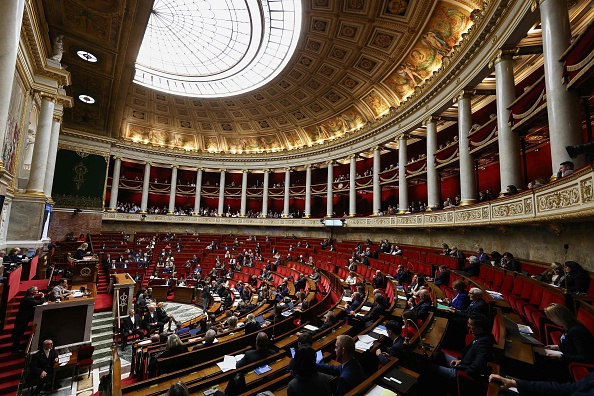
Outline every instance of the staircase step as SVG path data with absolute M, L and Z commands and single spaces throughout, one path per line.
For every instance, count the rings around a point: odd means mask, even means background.
M 20 378 L 16 380 L 13 380 L 0 382 L 0 395 L 15 395 L 19 384 L 20 382 Z

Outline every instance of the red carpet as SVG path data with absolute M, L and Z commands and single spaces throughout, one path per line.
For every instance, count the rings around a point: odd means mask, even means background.
M 95 301 L 94 312 L 102 312 L 111 311 L 112 309 L 113 295 L 109 294 L 98 294 L 97 296 L 97 300 Z

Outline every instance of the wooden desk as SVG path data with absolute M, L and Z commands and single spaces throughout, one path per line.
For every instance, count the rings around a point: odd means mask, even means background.
M 77 356 L 78 352 L 79 351 L 74 351 L 70 357 L 69 361 L 64 365 L 60 365 L 59 363 L 55 363 L 53 368 L 52 379 L 51 386 L 52 384 L 52 389 L 54 388 L 56 373 L 60 371 L 64 371 L 67 369 L 71 369 L 72 371 L 71 376 L 73 379 L 78 358 Z
M 532 365 L 534 364 L 534 354 L 532 345 L 524 343 L 517 333 L 508 331 L 507 326 L 506 327 L 505 356 L 508 358 Z M 517 314 L 507 313 L 505 316 L 517 323 L 522 323 L 521 319 Z

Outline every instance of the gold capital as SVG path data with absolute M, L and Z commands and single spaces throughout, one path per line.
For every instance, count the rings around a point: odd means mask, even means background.
M 474 95 L 475 95 L 476 91 L 474 90 L 468 89 L 464 89 L 460 91 L 455 95 L 453 102 L 456 103 L 460 100 L 464 98 L 470 97 Z
M 437 120 L 437 118 L 433 115 L 430 116 L 423 120 L 422 124 L 423 126 L 427 126 L 430 122 L 431 123 L 435 124 Z
M 46 99 L 50 101 L 55 103 L 57 100 L 57 96 L 58 95 L 45 92 L 40 91 L 38 92 L 41 99 Z
M 512 57 L 518 54 L 519 48 L 514 48 L 512 49 L 501 49 L 497 50 L 495 54 L 491 59 L 488 66 L 489 68 L 493 68 L 493 66 L 501 61 L 505 58 L 510 57 Z

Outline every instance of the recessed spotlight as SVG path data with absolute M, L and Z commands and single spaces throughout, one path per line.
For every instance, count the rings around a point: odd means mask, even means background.
M 98 62 L 98 58 L 96 56 L 89 52 L 83 50 L 79 50 L 78 52 L 77 50 L 77 55 L 82 59 L 86 61 L 91 63 L 95 63 Z
M 97 101 L 94 98 L 88 95 L 83 94 L 78 96 L 79 100 L 87 104 L 93 104 Z

